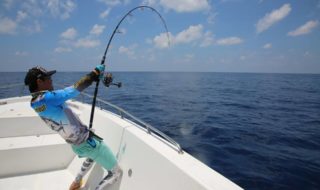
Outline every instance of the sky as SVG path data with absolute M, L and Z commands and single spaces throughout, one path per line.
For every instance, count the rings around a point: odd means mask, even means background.
M 167 34 L 164 26 L 156 13 L 148 9 L 137 9 L 123 21 L 112 42 L 106 58 L 106 68 L 110 71 L 134 71 L 231 72 L 286 73 L 320 73 L 320 0 L 169 0 L 40 0 L 1 0 L 0 9 L 0 72 L 15 71 L 26 71 L 30 68 L 38 65 L 48 69 L 55 69 L 59 71 L 89 71 L 100 63 L 108 41 L 115 27 L 122 17 L 131 9 L 140 5 L 148 5 L 153 7 L 161 14 L 165 21 L 169 32 Z

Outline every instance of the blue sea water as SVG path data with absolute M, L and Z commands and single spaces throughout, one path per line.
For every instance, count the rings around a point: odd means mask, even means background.
M 320 75 L 302 74 L 260 74 L 238 73 L 200 73 L 114 72 L 115 80 L 123 82 L 123 87 L 119 89 L 113 87 L 108 89 L 100 85 L 98 97 L 121 107 L 167 134 L 181 144 L 183 149 L 226 177 L 246 189 L 320 189 Z M 55 84 L 71 85 L 86 73 L 62 73 L 54 74 L 53 80 Z M 0 73 L 0 86 L 24 81 L 24 73 Z M 0 98 L 16 96 L 22 91 L 21 87 L 0 89 Z M 92 95 L 94 87 L 90 87 L 86 92 Z M 27 94 L 28 90 L 24 89 L 23 94 Z

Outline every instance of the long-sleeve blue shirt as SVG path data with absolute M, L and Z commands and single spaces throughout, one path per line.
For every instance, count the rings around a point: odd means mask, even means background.
M 81 79 L 76 83 L 72 86 L 60 90 L 50 91 L 43 91 L 37 92 L 32 94 L 31 106 L 39 115 L 46 123 L 51 129 L 57 132 L 69 143 L 78 145 L 85 141 L 89 135 L 89 130 L 72 111 L 65 102 L 70 99 L 75 97 L 80 94 L 80 90 L 81 91 L 90 85 L 93 81 L 97 80 L 97 76 L 92 72 Z

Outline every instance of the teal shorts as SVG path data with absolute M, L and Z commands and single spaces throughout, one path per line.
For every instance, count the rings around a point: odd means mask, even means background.
M 92 159 L 103 167 L 108 170 L 112 170 L 116 164 L 117 162 L 115 157 L 111 150 L 109 149 L 103 141 L 98 139 L 94 137 L 90 137 L 84 142 L 79 145 L 72 145 L 73 150 L 80 158 L 84 157 Z

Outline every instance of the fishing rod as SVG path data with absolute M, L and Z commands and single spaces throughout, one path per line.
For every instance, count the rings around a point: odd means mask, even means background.
M 131 17 L 131 13 L 138 9 L 142 10 L 147 9 L 149 9 L 155 13 L 159 16 L 165 28 L 167 37 L 168 39 L 168 45 L 170 45 L 170 41 L 168 29 L 165 21 L 161 15 L 157 10 L 152 7 L 148 6 L 137 6 L 126 13 L 121 19 L 118 23 L 113 32 L 109 40 L 103 56 L 101 61 L 101 65 L 104 65 L 105 63 L 106 56 L 109 49 L 111 43 L 113 39 L 115 34 L 117 33 L 118 29 L 121 24 L 129 14 Z M 89 130 L 90 128 L 91 130 L 93 121 L 95 108 L 97 95 L 98 93 L 98 89 L 100 81 L 100 79 L 97 80 L 96 84 L 93 98 L 92 105 L 90 119 L 89 126 Z M 120 88 L 122 84 L 120 83 L 112 83 L 112 77 L 110 82 L 109 85 L 115 85 L 119 87 Z

